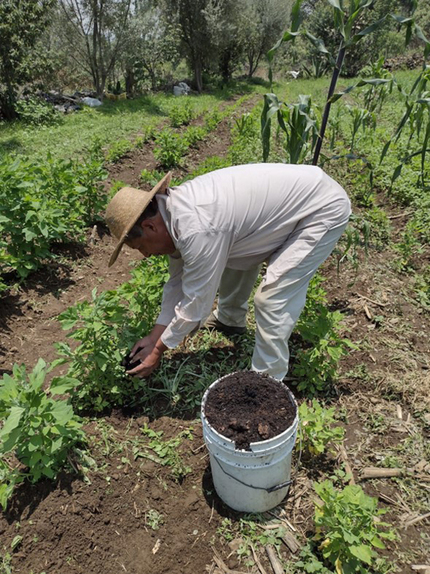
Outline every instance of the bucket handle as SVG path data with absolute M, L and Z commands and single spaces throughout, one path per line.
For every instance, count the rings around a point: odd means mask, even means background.
M 291 479 L 277 485 L 267 488 L 251 485 L 244 482 L 239 479 L 233 475 L 229 473 L 224 469 L 219 461 L 217 457 L 213 457 L 224 474 L 228 476 L 246 487 L 258 490 L 263 490 L 269 493 L 271 493 L 290 485 L 294 481 Z M 297 463 L 295 471 L 297 472 L 301 461 L 302 449 L 302 432 L 301 422 L 299 418 L 299 442 L 299 454 Z
M 222 466 L 218 459 L 215 456 L 214 459 L 216 461 L 223 473 L 246 487 L 259 490 L 263 490 L 269 493 L 276 491 L 290 485 L 292 482 L 292 480 L 288 480 L 284 482 L 269 488 L 261 487 L 248 484 L 239 479 L 233 475 L 227 472 Z

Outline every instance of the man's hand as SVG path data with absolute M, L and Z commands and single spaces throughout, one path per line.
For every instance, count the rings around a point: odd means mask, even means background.
M 137 341 L 130 352 L 130 358 L 134 362 L 140 359 L 141 363 L 132 370 L 127 371 L 127 374 L 139 377 L 147 377 L 158 367 L 163 353 L 167 348 L 162 342 L 160 338 L 167 326 L 156 324 L 149 335 Z
M 162 352 L 155 346 L 152 351 L 144 358 L 138 366 L 131 370 L 127 371 L 127 375 L 135 376 L 141 378 L 147 377 L 159 366 L 162 356 Z M 136 355 L 138 358 L 142 353 L 142 352 Z

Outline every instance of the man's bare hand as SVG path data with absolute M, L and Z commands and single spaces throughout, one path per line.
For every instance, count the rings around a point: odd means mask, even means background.
M 161 361 L 162 353 L 158 349 L 154 347 L 151 352 L 148 353 L 138 366 L 131 370 L 127 371 L 127 375 L 135 376 L 141 378 L 149 376 L 159 365 Z M 145 350 L 138 353 L 134 358 L 140 358 L 140 355 L 144 354 Z M 145 349 L 148 350 L 147 346 Z

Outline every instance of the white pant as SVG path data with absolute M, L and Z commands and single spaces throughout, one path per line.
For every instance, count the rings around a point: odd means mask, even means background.
M 338 226 L 327 231 L 317 243 L 313 242 L 312 225 L 299 228 L 291 234 L 278 251 L 270 258 L 266 275 L 259 286 L 255 296 L 256 339 L 252 360 L 252 367 L 254 371 L 266 373 L 279 380 L 283 379 L 288 372 L 289 354 L 288 341 L 295 325 L 305 304 L 309 283 L 319 267 L 331 253 L 347 225 L 347 220 Z M 214 314 L 223 323 L 230 326 L 245 326 L 248 300 L 258 275 L 260 265 L 248 271 L 225 269 L 219 288 L 218 309 Z M 267 283 L 267 277 L 272 269 L 276 269 L 276 279 Z

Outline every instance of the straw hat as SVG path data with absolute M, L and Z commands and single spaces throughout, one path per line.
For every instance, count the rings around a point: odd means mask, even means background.
M 163 178 L 150 192 L 130 187 L 121 188 L 115 195 L 109 203 L 106 210 L 105 220 L 112 234 L 119 240 L 110 258 L 108 266 L 112 266 L 115 262 L 123 245 L 127 235 L 151 201 L 155 194 L 160 193 L 165 193 L 169 185 L 172 175 L 170 171 Z

